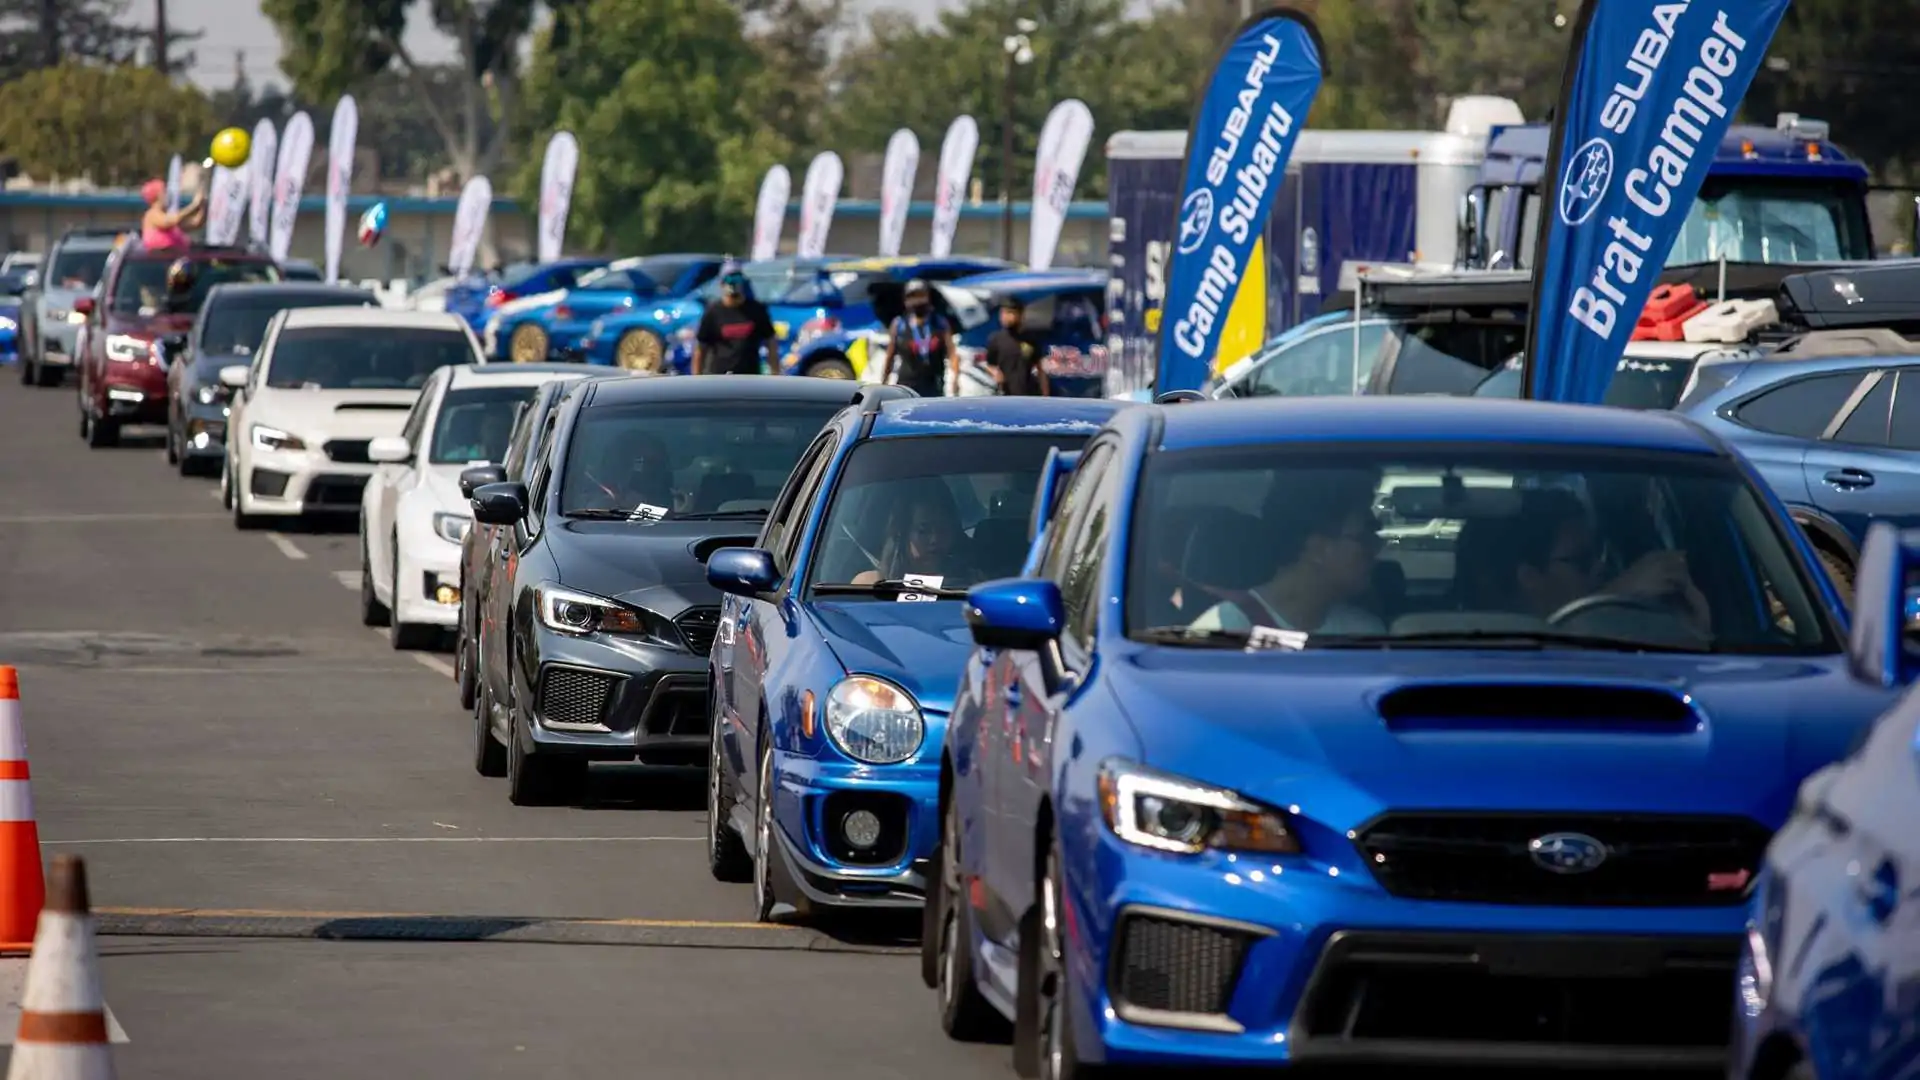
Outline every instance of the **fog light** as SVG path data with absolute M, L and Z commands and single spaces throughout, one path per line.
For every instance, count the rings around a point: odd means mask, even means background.
M 862 851 L 871 849 L 879 842 L 881 831 L 881 823 L 876 815 L 870 811 L 862 809 L 851 812 L 843 818 L 841 827 L 843 834 L 850 845 Z
M 458 603 L 460 599 L 460 593 L 458 588 L 441 583 L 435 590 L 435 598 L 438 603 L 445 605 L 450 605 Z

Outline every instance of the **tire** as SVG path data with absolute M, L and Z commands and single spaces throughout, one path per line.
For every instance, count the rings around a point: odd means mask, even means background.
M 707 810 L 707 845 L 710 871 L 715 880 L 727 883 L 748 883 L 755 880 L 753 859 L 731 822 L 731 814 L 735 803 L 723 764 L 721 725 L 716 717 L 711 723 Z
M 168 424 L 165 449 L 167 462 L 169 465 L 176 466 L 181 474 L 185 476 L 188 472 L 183 455 L 179 452 L 174 425 L 170 419 Z
M 587 762 L 582 758 L 527 754 L 520 733 L 520 720 L 510 658 L 507 676 L 507 706 L 509 725 L 506 774 L 510 801 L 516 806 L 542 806 L 553 805 L 573 795 L 584 780 Z
M 402 622 L 399 616 L 400 583 L 398 542 L 396 537 L 389 541 L 393 554 L 389 579 L 391 600 L 388 623 L 390 644 L 395 651 L 414 651 L 428 648 L 438 636 L 438 629 L 434 626 Z
M 1037 889 L 1038 901 L 1021 936 L 1020 984 L 1017 995 L 1021 1015 L 1015 1031 L 1014 1065 L 1021 1076 L 1052 1080 L 1095 1080 L 1102 1072 L 1079 1061 L 1066 995 L 1063 948 L 1060 936 L 1062 898 L 1057 851 L 1050 846 L 1046 867 Z
M 508 750 L 494 735 L 492 729 L 492 704 L 490 692 L 482 685 L 475 690 L 472 708 L 475 727 L 475 752 L 474 765 L 477 773 L 482 777 L 497 778 L 506 776 L 508 771 Z
M 23 386 L 34 386 L 38 380 L 38 374 L 37 365 L 23 352 L 17 361 L 20 368 L 20 381 Z
M 544 330 L 534 323 L 524 323 L 514 329 L 509 338 L 507 350 L 509 359 L 514 363 L 544 362 L 548 358 L 549 340 Z
M 616 343 L 614 353 L 614 366 L 627 371 L 657 373 L 665 368 L 665 345 L 660 336 L 648 330 L 636 329 L 623 334 Z
M 88 447 L 94 449 L 116 447 L 119 442 L 119 425 L 117 421 L 89 416 L 86 421 L 86 432 Z
M 779 901 L 772 874 L 773 842 L 772 791 L 773 785 L 772 750 L 770 732 L 763 726 L 761 730 L 755 815 L 755 834 L 753 854 L 753 913 L 755 922 L 774 923 L 773 912 Z
M 476 707 L 477 689 L 473 663 L 470 654 L 472 650 L 472 640 L 466 629 L 464 613 L 455 648 L 455 662 L 456 679 L 462 708 L 472 709 Z M 461 601 L 466 602 L 464 587 Z
M 973 931 L 971 902 L 956 886 L 960 884 L 959 812 L 949 797 L 942 821 L 942 840 L 940 854 L 936 861 L 933 895 L 928 898 L 927 909 L 939 919 L 935 927 L 936 988 L 942 1028 L 951 1039 L 964 1042 L 999 1041 L 1007 1035 L 1005 1020 L 980 993 L 975 977 L 970 943 Z
M 843 358 L 835 356 L 815 361 L 806 368 L 805 374 L 812 377 L 840 380 L 854 380 L 855 372 L 850 362 Z
M 360 605 L 363 625 L 371 627 L 382 627 L 388 625 L 391 617 L 390 609 L 378 600 L 374 587 L 365 539 L 361 543 Z
M 65 368 L 37 363 L 35 367 L 35 382 L 37 386 L 44 388 L 52 388 L 60 386 L 64 380 Z
M 1854 567 L 1844 559 L 1824 546 L 1816 544 L 1815 548 L 1818 559 L 1840 593 L 1843 604 L 1850 608 L 1854 597 Z
M 237 484 L 230 481 L 228 485 L 228 497 L 231 503 L 232 515 L 235 528 L 241 531 L 254 531 L 264 527 L 265 522 L 262 516 L 246 513 L 243 508 L 242 494 Z

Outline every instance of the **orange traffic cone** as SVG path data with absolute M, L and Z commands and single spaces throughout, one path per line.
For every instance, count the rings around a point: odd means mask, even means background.
M 114 1080 L 114 1070 L 83 860 L 73 855 L 59 855 L 53 860 L 48 901 L 41 913 L 23 997 L 21 1018 L 12 1053 L 6 1080 Z
M 0 953 L 30 952 L 45 891 L 41 854 L 31 795 L 25 735 L 19 700 L 17 670 L 0 664 Z

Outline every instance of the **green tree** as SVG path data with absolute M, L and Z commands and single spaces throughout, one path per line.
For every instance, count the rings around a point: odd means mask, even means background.
M 1830 122 L 1834 140 L 1874 168 L 1883 182 L 1912 182 L 1920 156 L 1914 149 L 1911 114 L 1890 104 L 1899 101 L 1920 78 L 1920 39 L 1912 29 L 1920 23 L 1920 0 L 1877 0 L 1866 4 L 1841 0 L 1794 0 L 1772 42 L 1765 67 L 1750 90 L 1742 112 L 1749 121 L 1771 125 L 1779 112 L 1793 112 Z
M 50 41 L 41 31 L 42 0 L 0 0 L 0 81 L 10 80 L 27 71 L 46 66 L 48 60 L 75 59 L 114 64 L 131 62 L 151 35 L 145 29 L 124 23 L 128 0 L 57 0 L 53 6 L 54 32 Z
M 1551 0 L 1516 3 L 1511 0 L 1412 0 L 1412 18 L 1406 22 L 1420 36 L 1416 69 L 1426 103 L 1417 122 L 1424 127 L 1442 123 L 1446 99 L 1467 94 L 1494 94 L 1515 99 L 1529 118 L 1544 118 L 1557 100 L 1579 0 Z
M 517 138 L 531 150 L 518 173 L 517 192 L 530 204 L 537 196 L 541 162 L 538 150 L 554 130 L 571 130 L 580 141 L 581 156 L 572 198 L 569 232 L 585 248 L 634 252 L 670 250 L 725 250 L 738 248 L 749 232 L 754 195 L 765 168 L 791 154 L 791 143 L 760 117 L 769 89 L 759 53 L 746 38 L 740 13 L 723 0 L 591 0 L 557 15 L 551 27 L 537 36 L 525 88 L 525 114 Z
M 214 118 L 207 99 L 191 85 L 175 84 L 151 68 L 70 63 L 27 73 L 0 86 L 0 146 L 5 146 L 24 172 L 37 179 L 90 177 L 97 184 L 129 187 L 163 172 L 170 155 L 204 148 L 214 131 Z

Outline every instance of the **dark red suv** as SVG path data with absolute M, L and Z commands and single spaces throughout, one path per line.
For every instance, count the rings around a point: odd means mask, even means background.
M 198 246 L 149 251 L 133 238 L 122 243 L 107 260 L 96 295 L 79 299 L 73 309 L 87 318 L 81 337 L 78 386 L 81 434 L 93 448 L 116 444 L 123 424 L 166 424 L 168 351 L 183 343 L 209 291 L 219 283 L 280 281 L 281 270 L 268 255 L 235 248 Z

